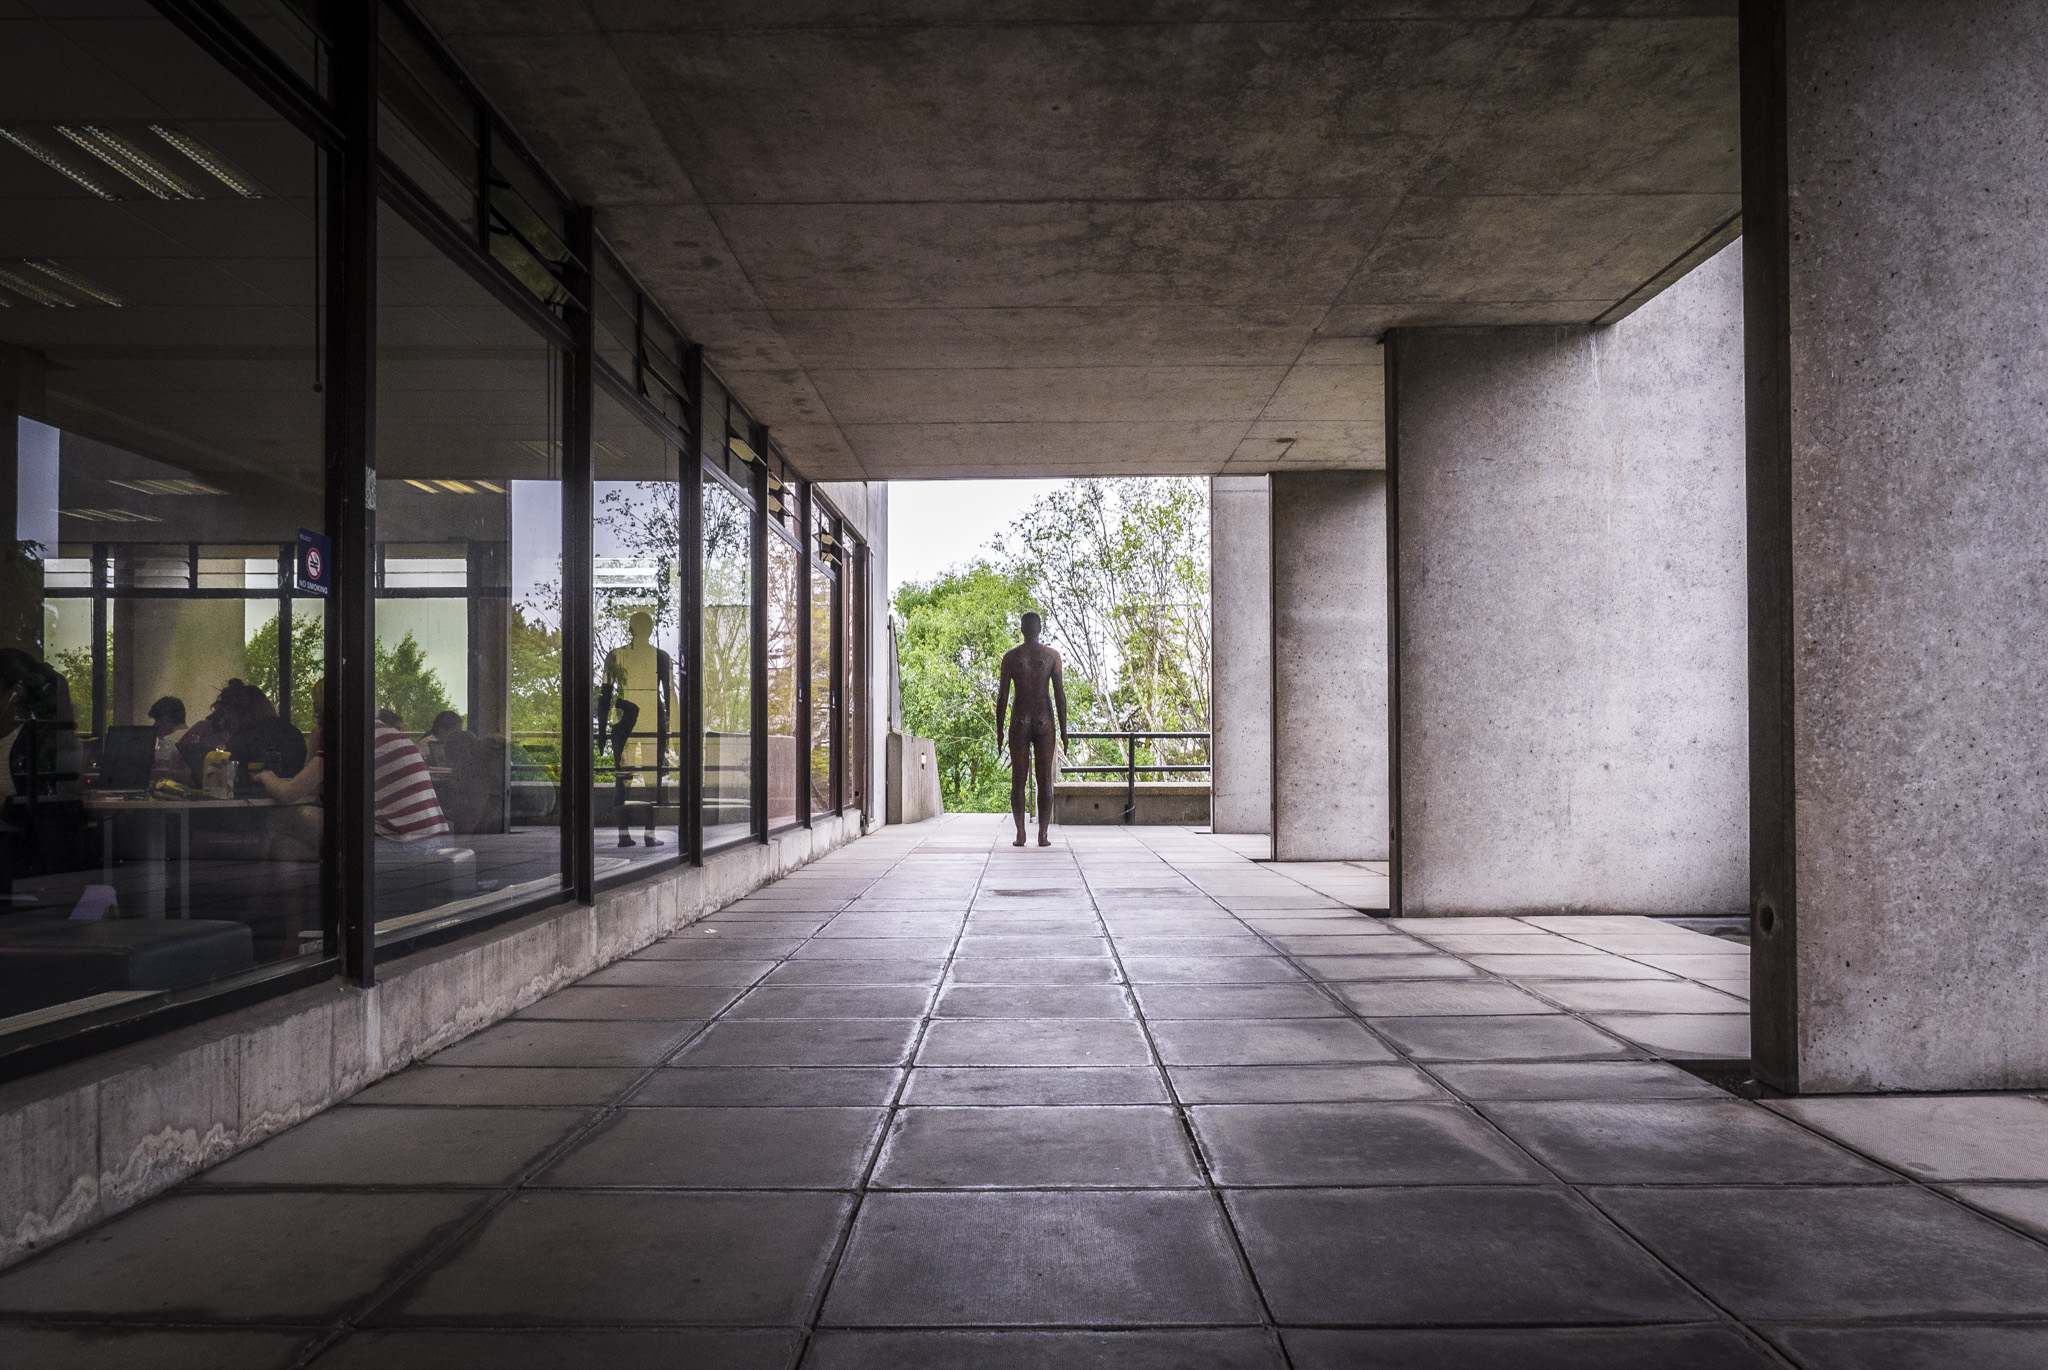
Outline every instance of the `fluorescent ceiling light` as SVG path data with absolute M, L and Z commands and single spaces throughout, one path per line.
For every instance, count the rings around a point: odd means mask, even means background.
M 184 131 L 158 124 L 150 124 L 149 130 L 239 196 L 250 199 L 263 198 L 263 193 L 254 182 L 236 169 L 221 155 Z
M 0 129 L 1 138 L 102 200 L 123 200 L 122 190 L 130 186 L 157 200 L 175 201 L 220 198 L 219 187 L 246 200 L 266 197 L 257 182 L 191 133 L 168 124 L 125 125 L 81 124 L 17 125 Z M 109 169 L 118 174 L 118 180 L 104 174 Z
M 100 199 L 112 201 L 121 198 L 101 183 L 93 171 L 75 164 L 57 149 L 45 143 L 24 129 L 16 128 L 0 128 L 0 137 Z
M 436 478 L 433 483 L 440 488 L 453 493 L 466 494 L 475 493 L 474 487 L 461 481 Z
M 491 493 L 503 495 L 507 493 L 506 488 L 496 482 L 478 480 L 473 483 Z
M 189 479 L 126 479 L 108 478 L 108 483 L 116 486 L 149 494 L 172 496 L 219 495 L 227 492 Z
M 129 523 L 156 523 L 164 521 L 156 516 L 128 510 L 103 508 L 59 509 L 60 516 L 92 522 Z
M 435 486 L 425 481 L 407 478 L 404 483 L 425 493 L 432 494 L 441 493 Z
M 104 162 L 150 195 L 165 200 L 203 198 L 191 184 L 150 154 L 131 137 L 118 131 L 94 125 L 57 125 L 56 131 L 90 154 Z
M 0 287 L 49 308 L 72 308 L 97 304 L 119 308 L 127 303 L 122 297 L 78 272 L 48 259 L 0 259 Z

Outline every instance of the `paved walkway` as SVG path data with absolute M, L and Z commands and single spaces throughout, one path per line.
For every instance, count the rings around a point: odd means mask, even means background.
M 0 1278 L 0 1362 L 27 1367 L 655 1367 L 1427 1367 L 1431 1370 L 1657 1367 L 2041 1367 L 2048 1357 L 2048 1103 L 2024 1096 L 1746 1103 L 1657 1058 L 1639 1018 L 1730 1018 L 1742 949 L 1643 919 L 1376 921 L 1186 829 L 1066 829 L 1054 850 L 1011 850 L 996 820 L 958 818 L 878 834 Z

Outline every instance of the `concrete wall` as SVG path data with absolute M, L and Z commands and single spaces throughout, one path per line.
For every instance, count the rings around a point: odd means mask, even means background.
M 1745 907 L 1747 773 L 1741 265 L 1730 248 L 1612 328 L 1401 329 L 1392 336 L 1393 452 L 1398 493 L 1399 903 L 1407 915 L 1520 912 L 1735 913 Z
M 2048 1085 L 2048 544 L 2044 414 L 2048 414 L 2048 299 L 2041 288 L 2042 187 L 2048 184 L 2048 107 L 2038 98 L 2048 39 L 2039 4 L 1994 0 L 1958 8 L 1883 0 L 1791 1 L 1778 71 L 1763 33 L 1745 31 L 1745 202 L 1755 201 L 1750 249 L 1752 526 L 1758 529 L 1752 608 L 1757 674 L 1755 883 L 1758 1068 L 1773 1083 L 1807 1092 L 2018 1088 Z
M 419 953 L 380 968 L 378 985 L 366 991 L 334 983 L 312 988 L 0 1088 L 0 1268 L 98 1222 L 354 1094 L 372 1083 L 629 954 L 859 835 L 859 816 L 849 814 L 711 858 L 709 862 L 606 891 L 593 907 L 569 905 L 536 913 L 461 942 Z
M 1272 831 L 1272 597 L 1269 487 L 1266 476 L 1210 478 L 1210 535 L 1212 828 L 1219 833 L 1257 834 Z
M 886 738 L 886 821 L 891 824 L 917 822 L 944 813 L 941 783 L 934 742 L 892 731 Z
M 1389 854 L 1386 529 L 1387 481 L 1383 471 L 1332 471 L 1271 476 L 1274 692 L 1272 714 L 1274 859 L 1281 860 L 1384 860 Z

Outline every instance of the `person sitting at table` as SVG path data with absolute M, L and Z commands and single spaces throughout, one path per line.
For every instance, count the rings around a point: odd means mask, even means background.
M 85 816 L 79 783 L 80 761 L 68 681 L 63 675 L 23 650 L 0 648 L 0 793 L 0 890 L 18 876 L 82 869 L 85 863 Z
M 147 714 L 155 728 L 155 753 L 152 765 L 152 774 L 160 776 L 179 776 L 185 770 L 178 752 L 178 744 L 188 729 L 185 705 L 181 699 L 166 695 L 151 704 Z
M 264 691 L 237 678 L 229 681 L 217 699 L 213 713 L 216 735 L 224 738 L 222 748 L 251 775 L 256 768 L 275 769 L 286 779 L 296 776 L 305 765 L 308 752 L 305 737 L 296 726 L 280 718 Z
M 313 728 L 305 761 L 294 774 L 287 776 L 265 769 L 254 776 L 258 784 L 279 809 L 270 818 L 269 860 L 319 861 L 323 821 L 324 737 L 320 721 L 324 714 L 324 681 L 316 681 L 311 688 Z

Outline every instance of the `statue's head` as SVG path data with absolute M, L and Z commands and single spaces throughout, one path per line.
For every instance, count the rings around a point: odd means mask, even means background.
M 645 643 L 651 634 L 653 623 L 651 615 L 643 611 L 639 611 L 632 614 L 629 619 L 629 630 L 633 643 Z
M 1021 625 L 1022 634 L 1027 643 L 1035 643 L 1039 638 L 1042 627 L 1042 621 L 1040 615 L 1035 612 L 1027 612 L 1022 616 Z

